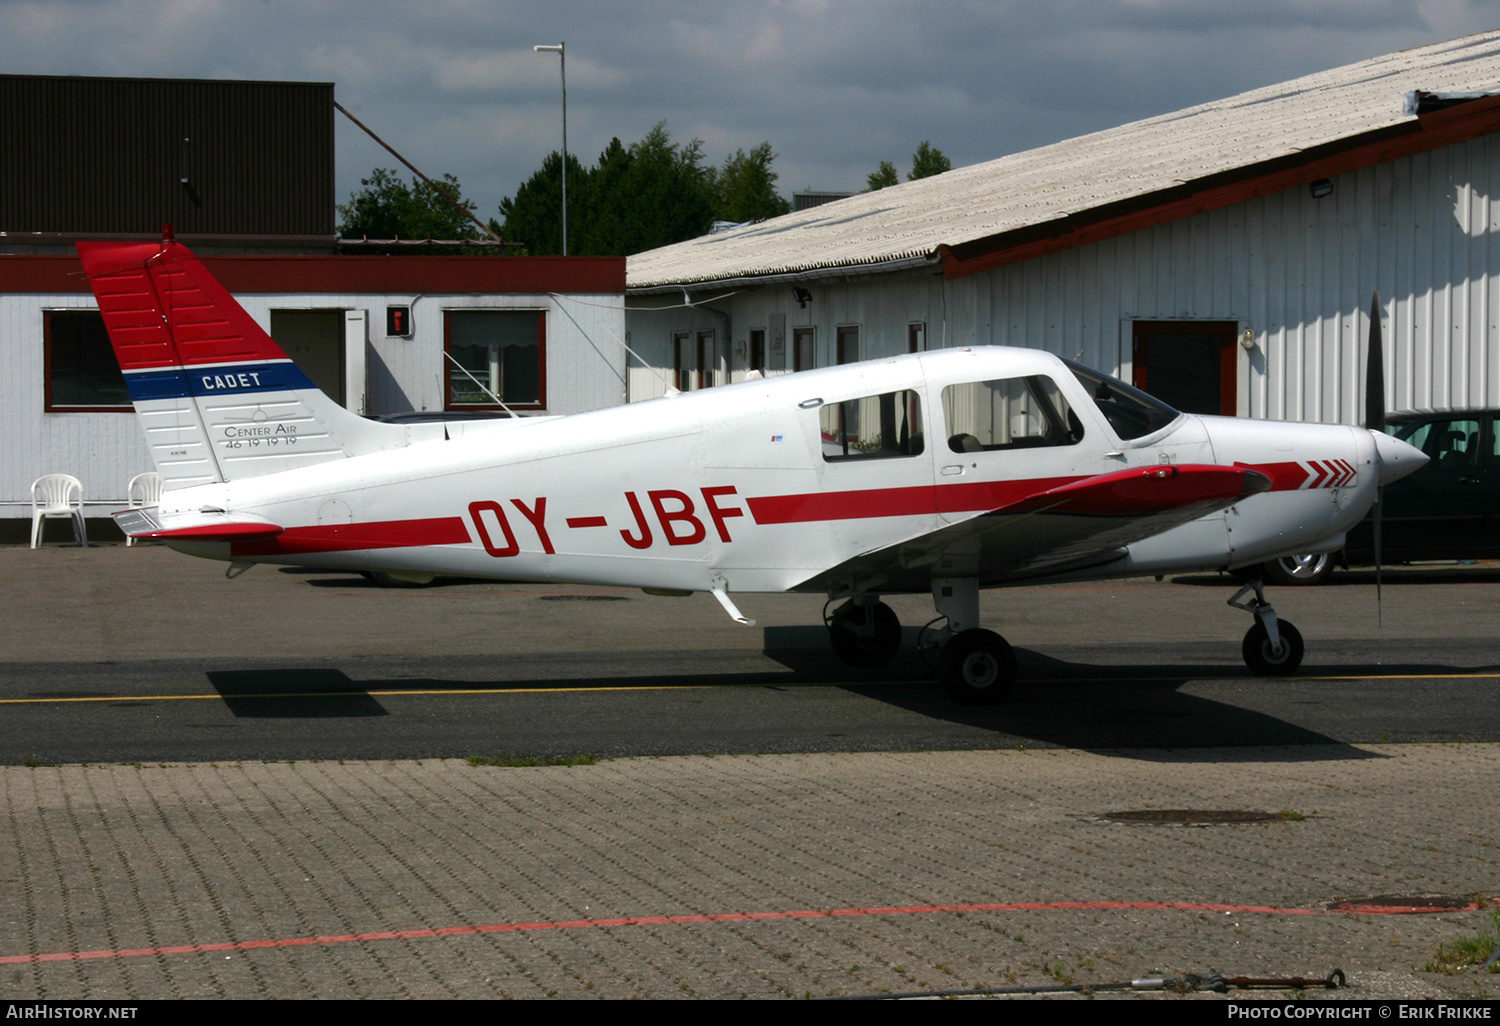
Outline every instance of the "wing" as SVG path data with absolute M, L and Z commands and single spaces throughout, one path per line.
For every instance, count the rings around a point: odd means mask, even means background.
M 1245 497 L 1271 488 L 1270 478 L 1250 468 L 1203 465 L 1166 465 L 1117 471 L 1039 491 L 958 523 L 862 554 L 798 583 L 794 591 L 844 590 L 851 587 L 892 592 L 927 590 L 933 577 L 978 577 L 982 586 L 1042 578 L 1123 559 L 1125 546 L 1231 505 Z

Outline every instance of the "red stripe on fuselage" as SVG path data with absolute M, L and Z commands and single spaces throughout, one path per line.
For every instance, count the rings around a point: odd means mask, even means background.
M 965 512 L 986 511 L 1014 503 L 1040 492 L 1085 479 L 1084 475 L 1055 478 L 922 486 L 774 496 L 748 497 L 746 502 L 756 523 L 761 525 Z
M 235 556 L 265 556 L 457 544 L 468 544 L 472 540 L 462 517 L 441 518 L 288 528 L 276 538 L 232 543 L 231 554 Z
M 1019 480 L 746 498 L 755 523 L 764 525 L 882 517 L 990 511 L 1024 513 L 1054 509 L 1063 513 L 1097 516 L 1145 516 L 1177 508 L 1210 507 L 1262 490 L 1249 481 L 1245 470 L 1205 465 L 1163 465 L 1131 468 L 1100 475 Z

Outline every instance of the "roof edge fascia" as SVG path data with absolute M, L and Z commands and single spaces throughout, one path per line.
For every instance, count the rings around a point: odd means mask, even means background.
M 626 286 L 626 296 L 687 292 L 707 289 L 742 288 L 776 285 L 839 278 L 851 278 L 911 269 L 937 266 L 941 258 L 939 252 L 935 249 L 924 253 L 869 263 L 831 265 L 800 270 L 759 275 L 746 275 L 640 286 Z

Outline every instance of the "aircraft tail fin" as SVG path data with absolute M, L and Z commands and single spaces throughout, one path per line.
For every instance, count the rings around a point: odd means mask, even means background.
M 76 243 L 164 489 L 254 477 L 406 444 L 406 433 L 399 426 L 374 423 L 349 412 L 322 393 L 186 247 L 172 240 L 169 231 L 161 242 L 137 243 Z

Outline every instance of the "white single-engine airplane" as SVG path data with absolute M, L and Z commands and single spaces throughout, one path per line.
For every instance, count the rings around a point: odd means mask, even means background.
M 457 423 L 379 424 L 350 413 L 321 393 L 192 254 L 168 234 L 161 243 L 77 244 L 164 488 L 159 506 L 114 514 L 128 536 L 160 539 L 181 552 L 230 562 L 231 577 L 254 563 L 293 564 L 420 577 L 435 574 L 639 587 L 653 594 L 711 593 L 742 624 L 733 593 L 808 591 L 842 603 L 825 617 L 836 654 L 855 666 L 886 663 L 901 646 L 901 626 L 881 594 L 931 592 L 943 627 L 935 633 L 940 683 L 960 703 L 998 702 L 1015 680 L 1015 658 L 1003 637 L 979 627 L 979 589 L 1057 581 L 1249 567 L 1285 553 L 1335 550 L 1375 500 L 1377 487 L 1414 471 L 1427 459 L 1420 451 L 1375 429 L 1186 415 L 1115 379 L 1040 351 L 994 347 L 949 349 L 790 374 L 575 415 Z M 1254 616 L 1242 650 L 1252 671 L 1291 674 L 1302 658 L 1302 638 L 1272 608 L 1253 578 L 1229 602 Z

